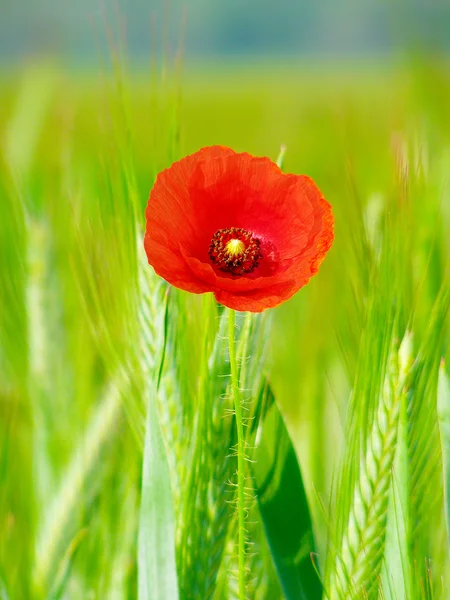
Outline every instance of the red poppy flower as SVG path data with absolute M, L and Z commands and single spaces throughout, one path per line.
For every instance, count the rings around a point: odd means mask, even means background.
M 227 147 L 213 146 L 201 150 L 180 160 L 158 175 L 150 196 L 146 212 L 147 225 L 144 244 L 149 262 L 157 273 L 174 286 L 193 293 L 213 292 L 218 302 L 238 311 L 260 312 L 284 302 L 305 285 L 316 272 L 334 239 L 332 209 L 310 177 L 284 174 L 269 158 L 257 158 L 245 153 L 236 153 Z

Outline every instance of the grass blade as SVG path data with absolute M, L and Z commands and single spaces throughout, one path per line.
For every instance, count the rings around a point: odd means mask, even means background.
M 440 593 L 444 579 L 448 577 L 449 569 L 448 543 L 446 539 L 445 522 L 443 468 L 442 444 L 439 430 L 438 393 L 439 365 L 445 349 L 445 338 L 450 302 L 450 292 L 448 285 L 444 283 L 435 300 L 428 322 L 428 328 L 424 335 L 415 361 L 408 406 L 408 437 L 409 491 L 409 540 L 411 556 L 411 589 L 422 589 L 422 597 L 427 598 Z
M 150 398 L 148 405 L 147 427 L 144 450 L 141 511 L 140 515 L 138 567 L 139 571 L 139 600 L 165 600 L 169 598 L 176 600 L 178 596 L 178 589 L 175 558 L 175 519 L 170 479 L 169 467 L 154 398 Z
M 440 367 L 438 389 L 438 415 L 443 458 L 445 507 L 446 511 L 446 523 L 447 535 L 450 545 L 450 466 L 450 380 L 446 372 L 444 362 L 442 362 Z
M 48 600 L 59 600 L 62 598 L 69 580 L 70 572 L 72 568 L 75 556 L 78 551 L 81 544 L 86 536 L 87 532 L 85 529 L 81 529 L 72 541 L 63 557 L 57 574 L 55 579 L 55 583 L 52 590 L 48 596 Z
M 261 428 L 261 437 L 256 453 L 253 471 L 259 507 L 264 527 L 272 556 L 286 600 L 315 600 L 321 597 L 322 586 L 312 559 L 312 554 L 315 550 L 311 518 L 300 469 L 294 449 L 280 412 L 272 397 L 272 405 L 265 418 Z M 271 390 L 267 389 L 266 393 L 271 395 Z
M 157 406 L 158 381 L 164 354 L 167 325 L 165 311 L 156 312 L 157 323 L 151 334 L 143 328 L 143 340 L 151 341 L 158 354 L 147 362 L 153 361 L 158 368 L 152 370 L 152 377 L 148 371 L 146 390 L 147 396 L 147 418 L 143 460 L 142 491 L 138 540 L 138 600 L 164 600 L 169 599 L 178 600 L 178 586 L 175 553 L 175 513 L 171 485 L 169 464 L 164 439 L 161 430 Z M 143 304 L 154 298 L 143 297 Z M 147 370 L 149 365 L 145 365 L 143 371 Z M 147 356 L 143 350 L 143 360 Z
M 67 545 L 69 539 L 75 535 L 73 529 L 78 525 L 74 517 L 80 499 L 86 486 L 94 496 L 96 489 L 92 486 L 85 485 L 89 477 L 99 465 L 103 447 L 109 443 L 113 437 L 115 428 L 120 415 L 122 395 L 130 388 L 125 373 L 119 372 L 115 379 L 108 384 L 97 409 L 94 413 L 85 433 L 81 437 L 74 451 L 73 456 L 61 479 L 62 483 L 55 496 L 42 518 L 43 524 L 37 536 L 37 550 L 33 576 L 36 590 L 45 590 L 54 578 L 57 564 L 59 566 L 61 552 Z M 73 551 L 69 549 L 67 554 L 71 555 Z

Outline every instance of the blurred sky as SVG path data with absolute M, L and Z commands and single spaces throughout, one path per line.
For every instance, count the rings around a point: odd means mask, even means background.
M 151 47 L 161 49 L 163 37 L 171 52 L 175 52 L 182 29 L 184 54 L 188 60 L 221 58 L 314 55 L 321 57 L 383 55 L 414 45 L 434 51 L 450 50 L 450 0 L 276 0 L 162 0 L 0 0 L 0 58 L 3 64 L 11 64 L 31 55 L 53 54 L 73 62 L 88 63 L 96 60 L 98 43 L 95 36 L 104 38 L 104 14 L 110 25 L 116 26 L 118 11 L 124 19 L 129 54 L 136 59 L 148 57 Z

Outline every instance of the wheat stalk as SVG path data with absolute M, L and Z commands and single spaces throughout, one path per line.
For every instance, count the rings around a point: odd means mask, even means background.
M 372 599 L 377 597 L 383 557 L 388 504 L 392 469 L 395 453 L 401 404 L 406 401 L 407 380 L 411 361 L 411 337 L 407 333 L 398 352 L 392 349 L 383 389 L 381 394 L 365 452 L 360 461 L 359 477 L 354 488 L 351 508 L 340 551 L 336 554 L 336 568 L 329 592 L 330 600 L 367 597 Z

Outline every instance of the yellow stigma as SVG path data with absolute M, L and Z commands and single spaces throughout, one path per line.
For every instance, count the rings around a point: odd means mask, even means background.
M 239 256 L 245 250 L 245 246 L 244 242 L 239 239 L 230 239 L 226 244 L 226 250 L 228 254 L 234 257 L 235 256 Z

